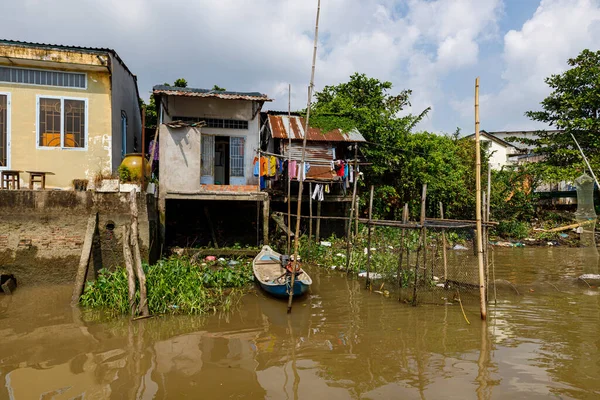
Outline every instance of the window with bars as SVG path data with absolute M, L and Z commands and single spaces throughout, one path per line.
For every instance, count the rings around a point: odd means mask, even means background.
M 52 98 L 40 97 L 38 100 L 38 146 L 43 147 L 80 148 L 85 148 L 87 137 L 86 115 L 87 107 L 86 100 L 65 98 Z
M 8 95 L 4 94 L 0 94 L 0 167 L 8 167 L 8 116 L 9 118 L 8 109 Z
M 176 116 L 171 119 L 174 121 L 180 121 L 188 123 L 195 123 L 203 121 L 205 123 L 205 127 L 212 128 L 232 129 L 241 130 L 248 130 L 248 121 L 244 120 L 222 119 L 214 118 L 192 117 L 188 117 Z
M 230 137 L 230 177 L 244 177 L 244 142 L 245 142 L 243 137 Z
M 33 69 L 19 68 L 0 66 L 0 82 L 4 82 L 24 84 L 63 87 L 83 89 L 87 87 L 86 83 L 87 81 L 85 73 L 62 72 L 60 71 Z

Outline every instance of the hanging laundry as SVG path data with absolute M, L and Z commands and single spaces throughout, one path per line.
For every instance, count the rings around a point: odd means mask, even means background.
M 266 176 L 268 173 L 268 161 L 267 157 L 262 156 L 260 159 L 260 176 Z
M 324 196 L 323 191 L 324 189 L 322 184 L 316 184 L 314 190 L 312 194 L 312 198 L 313 200 L 322 201 L 324 200 Z
M 254 168 L 253 173 L 254 176 L 257 177 L 260 175 L 260 170 L 259 172 L 260 167 L 259 158 L 257 157 L 255 157 L 253 161 Z
M 294 160 L 293 160 L 289 162 L 288 168 L 289 174 L 289 178 L 292 179 L 296 178 L 297 174 L 297 162 Z
M 344 175 L 345 166 L 345 162 L 340 160 L 338 163 L 336 169 L 338 178 L 339 177 L 343 177 Z
M 266 188 L 266 181 L 265 176 L 260 176 L 260 189 L 262 190 Z
M 352 183 L 354 182 L 354 170 L 355 169 L 351 168 L 349 170 L 350 177 L 349 178 L 349 182 Z
M 269 159 L 269 165 L 268 176 L 273 177 L 276 175 L 276 169 L 277 171 L 276 162 L 276 157 L 272 156 L 270 156 Z
M 326 186 L 325 184 L 325 193 L 329 194 L 330 192 L 330 187 L 328 183 Z
M 345 164 L 344 167 L 344 171 L 343 176 L 345 180 L 348 177 L 349 173 L 349 169 L 348 164 Z

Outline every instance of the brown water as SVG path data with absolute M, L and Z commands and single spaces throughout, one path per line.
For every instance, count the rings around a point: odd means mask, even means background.
M 285 303 L 266 297 L 257 291 L 244 297 L 238 309 L 226 315 L 203 317 L 163 317 L 134 322 L 124 319 L 108 322 L 82 322 L 89 318 L 68 306 L 71 287 L 22 288 L 12 297 L 0 297 L 0 399 L 209 398 L 336 399 L 357 398 L 379 399 L 396 398 L 460 399 L 547 398 L 600 398 L 600 298 L 598 289 L 572 280 L 581 273 L 598 273 L 598 260 L 575 249 L 525 249 L 497 249 L 496 254 L 496 278 L 511 281 L 515 286 L 499 287 L 497 306 L 490 304 L 488 326 L 479 321 L 477 303 L 465 295 L 467 324 L 456 301 L 444 306 L 424 305 L 413 307 L 365 290 L 363 280 L 347 280 L 344 274 L 314 269 L 310 271 L 314 282 L 311 295 L 295 303 L 290 318 L 285 313 Z

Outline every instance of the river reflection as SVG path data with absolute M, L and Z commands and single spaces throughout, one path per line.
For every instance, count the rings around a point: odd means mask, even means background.
M 600 396 L 600 337 L 598 333 L 600 314 L 598 288 L 575 280 L 581 273 L 598 273 L 598 258 L 576 249 L 497 249 L 495 255 L 496 277 L 515 285 L 499 287 L 497 304 L 491 301 L 487 325 L 478 319 L 478 301 L 466 301 L 467 325 L 457 304 L 411 306 L 365 291 L 363 281 L 347 280 L 345 274 L 312 270 L 314 286 L 309 296 L 295 302 L 292 314 L 287 316 L 285 302 L 274 300 L 256 290 L 244 297 L 240 308 L 228 314 L 202 317 L 161 317 L 133 322 L 123 319 L 102 322 L 69 306 L 71 287 L 21 288 L 13 297 L 0 297 L 0 399 L 210 398 L 335 399 L 440 398 L 472 399 L 515 398 L 596 398 Z

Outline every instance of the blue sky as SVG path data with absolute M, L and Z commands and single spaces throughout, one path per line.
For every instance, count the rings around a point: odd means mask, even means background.
M 475 77 L 481 77 L 481 127 L 487 131 L 536 129 L 542 127 L 522 116 L 525 111 L 536 108 L 549 91 L 544 82 L 546 76 L 564 71 L 567 60 L 586 48 L 597 50 L 600 42 L 600 0 L 322 0 L 319 48 L 316 70 L 316 89 L 345 81 L 355 71 L 394 83 L 394 92 L 409 88 L 413 91 L 411 112 L 417 113 L 430 106 L 433 110 L 416 129 L 444 133 L 460 127 L 465 134 L 473 131 L 473 94 Z M 215 84 L 237 91 L 260 91 L 274 98 L 264 109 L 286 109 L 288 83 L 292 85 L 293 108 L 305 108 L 317 0 L 171 0 L 59 0 L 52 2 L 41 0 L 4 0 L 0 21 L 0 37 L 28 41 L 114 48 L 138 77 L 141 95 L 147 99 L 153 85 L 185 77 L 192 87 L 211 87 Z

